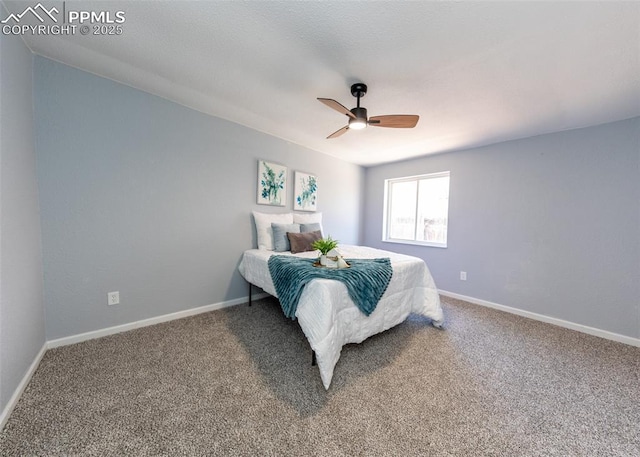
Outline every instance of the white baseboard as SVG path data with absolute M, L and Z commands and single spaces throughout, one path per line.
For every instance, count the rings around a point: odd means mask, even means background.
M 599 337 L 637 347 L 640 347 L 640 339 L 626 336 L 603 330 L 578 324 L 560 319 L 495 303 L 488 301 L 443 290 L 439 290 L 440 294 L 448 297 L 499 310 L 536 320 Z
M 45 342 L 33 361 L 10 399 L 0 415 L 0 431 L 2 431 L 13 410 L 25 389 L 39 365 L 39 364 L 47 349 L 47 343 Z
M 248 302 L 248 296 L 195 308 L 163 315 L 142 320 L 120 325 L 97 330 L 47 341 L 47 348 L 53 348 L 72 344 L 123 332 L 191 316 L 216 310 Z M 260 293 L 252 296 L 252 300 L 258 300 L 270 296 L 266 293 Z

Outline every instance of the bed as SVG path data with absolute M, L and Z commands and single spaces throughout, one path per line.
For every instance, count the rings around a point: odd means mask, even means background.
M 314 351 L 322 382 L 326 390 L 330 386 L 335 366 L 339 359 L 343 345 L 350 343 L 359 343 L 371 336 L 400 324 L 413 312 L 431 319 L 433 326 L 440 328 L 443 323 L 443 314 L 436 286 L 425 262 L 419 258 L 367 247 L 350 245 L 340 245 L 339 250 L 345 259 L 363 259 L 390 258 L 393 273 L 391 280 L 374 311 L 368 317 L 361 312 L 348 295 L 346 286 L 340 281 L 328 279 L 314 279 L 305 286 L 300 297 L 295 317 Z M 273 255 L 294 255 L 306 258 L 316 258 L 318 253 L 313 251 L 294 254 L 261 249 L 252 249 L 244 252 L 239 268 L 240 273 L 250 283 L 277 297 L 276 291 L 268 267 L 268 260 Z

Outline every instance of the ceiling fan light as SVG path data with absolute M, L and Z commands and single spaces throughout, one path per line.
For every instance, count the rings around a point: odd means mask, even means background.
M 360 130 L 366 128 L 367 124 L 367 123 L 365 119 L 350 119 L 349 122 L 349 128 L 351 129 Z

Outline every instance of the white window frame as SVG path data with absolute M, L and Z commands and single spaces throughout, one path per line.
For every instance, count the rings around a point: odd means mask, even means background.
M 386 179 L 384 185 L 383 233 L 382 242 L 416 245 L 443 248 L 447 248 L 448 236 L 448 216 L 449 208 L 447 205 L 447 217 L 446 240 L 444 243 L 429 241 L 424 241 L 416 240 L 416 233 L 414 229 L 414 240 L 402 239 L 394 239 L 389 236 L 390 231 L 389 224 L 390 219 L 392 191 L 392 185 L 396 183 L 417 181 L 436 178 L 447 177 L 450 179 L 450 170 L 441 172 L 397 178 Z M 418 210 L 418 200 L 416 197 L 416 231 L 418 220 L 417 214 Z M 419 183 L 416 187 L 416 192 L 419 192 Z M 449 191 L 450 189 L 450 181 L 449 183 Z

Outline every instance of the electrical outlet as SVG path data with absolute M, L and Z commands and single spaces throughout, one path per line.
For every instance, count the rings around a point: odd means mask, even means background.
M 460 280 L 462 281 L 466 281 L 467 279 L 467 273 L 465 271 L 461 271 L 460 274 Z
M 108 295 L 108 305 L 115 305 L 120 303 L 119 298 L 119 291 L 114 291 L 116 292 L 110 292 L 106 295 Z

